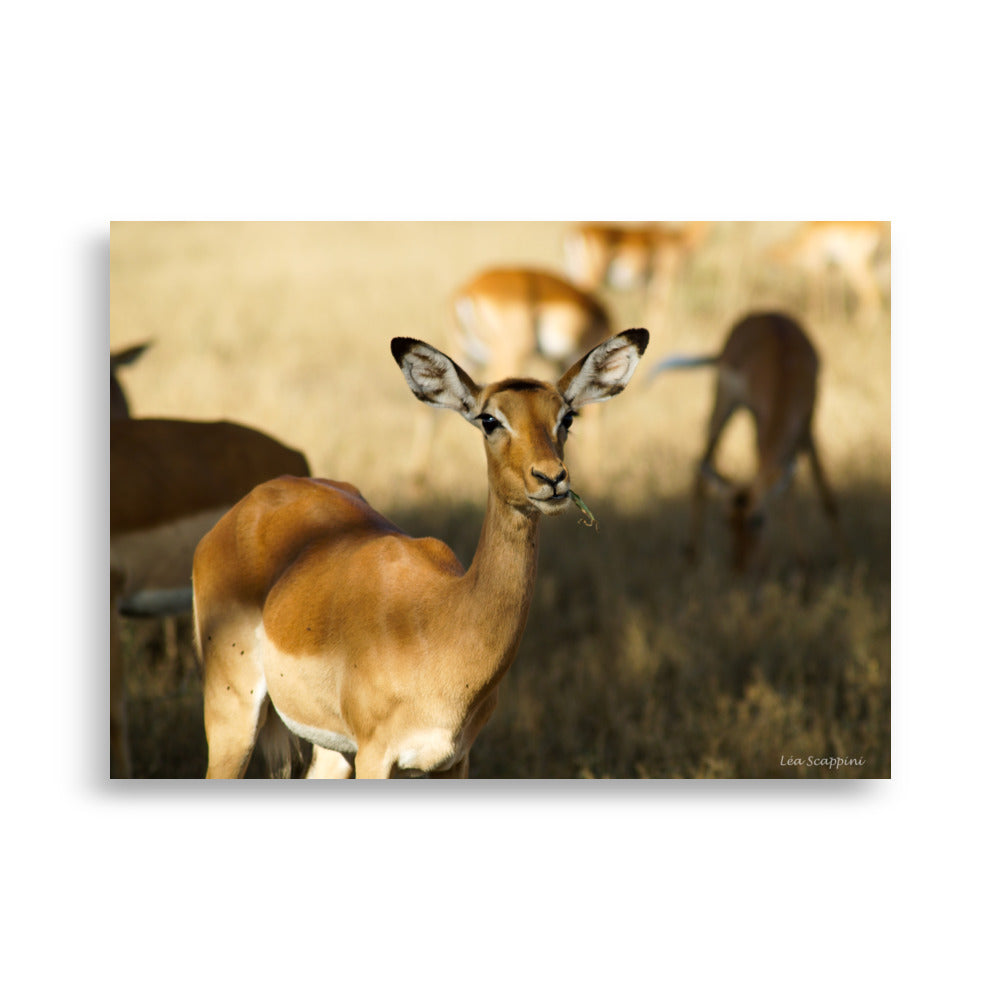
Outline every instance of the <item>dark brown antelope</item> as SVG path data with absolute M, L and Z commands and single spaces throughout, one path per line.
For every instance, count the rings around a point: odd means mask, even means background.
M 191 580 L 193 553 L 199 540 L 231 506 L 258 484 L 281 474 L 309 475 L 309 467 L 303 455 L 250 428 L 230 423 L 206 423 L 164 419 L 118 419 L 110 421 L 110 497 L 111 777 L 131 776 L 126 717 L 125 676 L 119 630 L 121 610 L 158 617 L 191 612 Z
M 799 454 L 807 455 L 824 508 L 842 550 L 843 543 L 839 532 L 837 506 L 819 459 L 812 426 L 816 400 L 819 363 L 817 352 L 799 324 L 784 313 L 770 312 L 749 315 L 735 324 L 720 354 L 695 357 L 670 357 L 657 364 L 652 375 L 665 370 L 709 366 L 717 368 L 715 399 L 709 423 L 707 442 L 696 471 L 688 553 L 693 562 L 699 556 L 707 488 L 711 486 L 728 501 L 728 513 L 732 534 L 734 567 L 740 571 L 759 566 L 760 539 L 770 507 L 790 486 Z M 749 411 L 756 429 L 757 471 L 750 484 L 738 485 L 719 473 L 712 460 L 722 433 L 731 416 L 742 406 Z

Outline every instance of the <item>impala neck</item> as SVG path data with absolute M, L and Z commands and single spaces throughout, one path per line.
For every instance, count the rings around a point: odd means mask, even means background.
M 466 663 L 466 669 L 472 672 L 484 671 L 481 687 L 488 688 L 498 682 L 514 658 L 525 626 L 534 588 L 537 568 L 537 548 L 539 513 L 519 511 L 504 502 L 491 490 L 488 498 L 486 514 L 475 556 L 461 583 L 462 616 L 455 619 L 465 622 L 466 634 L 475 645 Z

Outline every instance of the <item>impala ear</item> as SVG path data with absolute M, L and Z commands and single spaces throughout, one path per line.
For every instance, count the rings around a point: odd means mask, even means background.
M 476 414 L 476 402 L 480 388 L 469 375 L 449 357 L 435 348 L 421 341 L 409 338 L 392 338 L 391 351 L 411 390 L 417 398 L 434 406 L 453 409 L 470 421 Z
M 112 372 L 120 367 L 131 365 L 151 346 L 151 342 L 144 342 L 110 355 L 110 361 Z
M 632 329 L 619 334 L 594 348 L 559 379 L 558 387 L 563 396 L 571 406 L 577 407 L 609 398 L 621 392 L 625 388 L 648 344 L 649 335 L 646 329 Z

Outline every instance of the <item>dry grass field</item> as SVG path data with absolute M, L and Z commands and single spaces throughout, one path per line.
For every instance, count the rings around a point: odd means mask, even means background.
M 500 706 L 472 749 L 470 777 L 887 777 L 890 772 L 890 333 L 887 263 L 882 312 L 865 316 L 835 275 L 814 295 L 803 275 L 770 258 L 765 249 L 795 229 L 790 223 L 718 223 L 684 269 L 668 300 L 647 308 L 637 292 L 605 295 L 617 330 L 641 324 L 651 330 L 650 348 L 627 392 L 604 406 L 597 427 L 585 412 L 574 426 L 566 452 L 575 487 L 599 519 L 599 531 L 581 525 L 574 512 L 542 523 L 538 585 L 519 655 L 500 688 Z M 505 264 L 561 268 L 565 223 L 113 223 L 111 229 L 111 349 L 150 339 L 154 347 L 121 376 L 136 416 L 229 419 L 259 428 L 306 453 L 315 474 L 356 483 L 371 504 L 411 534 L 440 536 L 467 566 L 478 538 L 485 498 L 485 462 L 480 435 L 454 413 L 442 416 L 426 481 L 419 486 L 407 472 L 410 445 L 421 413 L 388 350 L 392 336 L 416 337 L 448 350 L 447 303 L 451 291 L 481 267 Z M 714 351 L 743 312 L 778 307 L 799 316 L 823 359 L 815 434 L 836 494 L 851 560 L 839 559 L 804 461 L 791 496 L 805 564 L 796 560 L 783 508 L 768 529 L 769 567 L 757 584 L 732 576 L 721 508 L 710 505 L 704 559 L 693 571 L 682 560 L 693 474 L 711 404 L 711 372 L 670 372 L 647 384 L 647 370 L 666 353 Z M 129 622 L 125 631 L 134 769 L 139 777 L 199 777 L 206 763 L 198 673 L 191 648 L 189 619 L 166 628 L 159 622 Z M 723 442 L 718 464 L 734 476 L 749 474 L 752 437 L 749 421 L 738 417 Z M 863 765 L 836 768 L 787 761 L 863 757 Z

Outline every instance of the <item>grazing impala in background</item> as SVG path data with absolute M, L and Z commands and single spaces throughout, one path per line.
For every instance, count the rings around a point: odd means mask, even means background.
M 480 386 L 448 356 L 420 341 L 396 337 L 390 348 L 416 398 L 456 412 L 483 431 L 489 494 L 477 551 L 467 572 L 443 541 L 410 538 L 368 505 L 354 486 L 320 479 L 281 478 L 260 486 L 231 510 L 199 544 L 194 561 L 195 643 L 204 665 L 208 777 L 242 777 L 270 705 L 291 731 L 315 745 L 310 777 L 382 777 L 418 772 L 457 778 L 468 776 L 470 746 L 496 706 L 498 684 L 514 659 L 525 624 L 536 578 L 539 517 L 567 510 L 573 499 L 562 450 L 576 409 L 614 396 L 626 387 L 649 341 L 646 330 L 630 330 L 594 347 L 554 384 L 518 377 Z
M 485 382 L 525 374 L 542 364 L 545 377 L 555 377 L 582 355 L 611 335 L 609 317 L 603 305 L 594 297 L 560 277 L 543 270 L 519 268 L 503 268 L 485 271 L 464 284 L 453 296 L 451 305 L 455 327 L 455 342 L 458 359 L 472 375 Z
M 693 561 L 699 554 L 706 486 L 712 485 L 728 500 L 735 569 L 742 571 L 758 564 L 760 537 L 770 505 L 790 486 L 797 459 L 802 451 L 808 456 L 823 506 L 842 550 L 836 504 L 820 463 L 812 430 L 819 363 L 816 351 L 801 327 L 791 318 L 780 313 L 756 313 L 743 318 L 733 328 L 720 354 L 700 357 L 672 357 L 660 362 L 651 374 L 670 369 L 714 366 L 717 370 L 716 392 L 705 449 L 696 472 L 689 553 Z M 712 460 L 723 429 L 736 409 L 747 407 L 756 427 L 757 471 L 750 485 L 738 486 L 716 471 Z
M 839 275 L 842 283 L 839 311 L 844 317 L 848 314 L 847 291 L 853 291 L 861 318 L 870 319 L 879 313 L 884 302 L 876 274 L 880 255 L 889 251 L 889 223 L 877 221 L 814 221 L 802 223 L 789 239 L 769 248 L 770 256 L 781 264 L 802 271 L 807 278 L 811 311 L 827 314 L 830 294 L 834 289 L 830 282 L 831 274 Z
M 119 419 L 110 421 L 110 496 L 111 777 L 128 777 L 131 773 L 126 723 L 124 663 L 122 659 L 119 612 L 128 605 L 132 613 L 159 616 L 191 612 L 191 569 L 196 543 L 228 509 L 255 486 L 280 474 L 309 475 L 306 458 L 254 429 L 229 423 L 206 423 L 161 419 Z
M 663 224 L 627 225 L 600 223 L 582 224 L 569 232 L 565 238 L 564 250 L 567 274 L 582 288 L 592 292 L 604 287 L 623 291 L 642 290 L 645 296 L 663 301 L 670 290 L 683 263 L 702 244 L 711 224 L 707 222 L 688 222 L 671 227 Z

